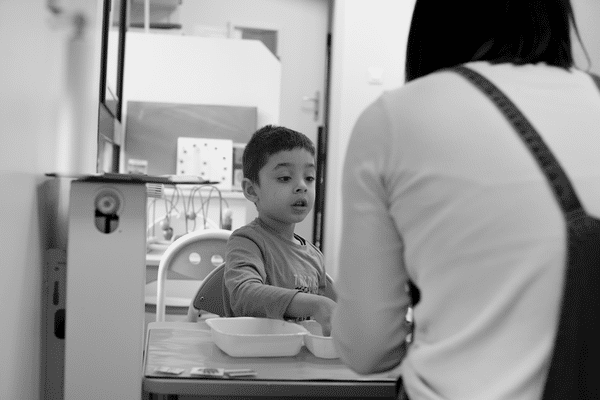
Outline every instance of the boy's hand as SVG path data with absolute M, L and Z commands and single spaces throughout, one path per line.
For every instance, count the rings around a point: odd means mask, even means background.
M 332 300 L 324 296 L 318 296 L 320 299 L 320 303 L 317 311 L 313 314 L 313 318 L 321 325 L 322 329 L 323 336 L 330 336 L 331 332 L 331 319 L 336 303 Z
M 331 332 L 331 319 L 336 303 L 329 298 L 321 295 L 298 292 L 293 298 L 287 308 L 285 315 L 294 318 L 301 318 L 310 316 L 316 320 L 321 325 L 324 336 L 330 336 Z

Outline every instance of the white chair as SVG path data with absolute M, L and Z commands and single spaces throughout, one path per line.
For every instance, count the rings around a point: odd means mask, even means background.
M 165 290 L 168 271 L 174 271 L 191 279 L 202 281 L 218 266 L 223 263 L 225 254 L 225 246 L 232 231 L 220 229 L 206 229 L 189 233 L 177 239 L 167 248 L 160 261 L 158 270 L 156 304 L 156 322 L 165 322 L 166 298 Z
M 225 307 L 223 299 L 223 280 L 225 263 L 223 263 L 209 273 L 202 282 L 196 294 L 192 299 L 188 309 L 187 322 L 196 322 L 201 314 L 205 312 L 223 317 L 225 316 Z M 333 280 L 329 274 L 327 274 L 327 287 L 324 294 L 328 297 L 335 301 L 337 297 L 333 285 Z

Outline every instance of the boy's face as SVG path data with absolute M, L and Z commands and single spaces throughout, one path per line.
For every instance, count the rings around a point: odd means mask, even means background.
M 293 224 L 301 222 L 311 210 L 314 204 L 316 168 L 313 155 L 305 149 L 294 149 L 290 151 L 281 151 L 270 156 L 267 163 L 259 170 L 259 183 L 246 183 L 253 187 L 244 189 L 254 198 L 248 198 L 255 203 L 260 217 L 281 224 Z

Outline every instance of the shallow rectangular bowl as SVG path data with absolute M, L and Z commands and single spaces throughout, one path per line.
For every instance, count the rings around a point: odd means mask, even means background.
M 313 320 L 307 320 L 299 323 L 307 329 L 308 333 L 304 338 L 304 343 L 311 353 L 320 358 L 333 359 L 338 358 L 337 352 L 334 346 L 332 337 L 323 336 L 321 324 Z
M 298 324 L 269 318 L 241 317 L 232 317 L 228 318 L 210 318 L 205 321 L 210 326 L 213 341 L 221 350 L 233 357 L 277 357 L 297 355 L 304 343 L 303 338 L 309 333 L 304 327 Z

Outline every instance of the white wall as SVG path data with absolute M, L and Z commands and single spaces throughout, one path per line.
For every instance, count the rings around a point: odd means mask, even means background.
M 338 268 L 339 241 L 341 226 L 341 178 L 344 156 L 351 131 L 360 113 L 384 91 L 401 85 L 404 80 L 404 64 L 407 40 L 414 0 L 355 0 L 349 1 L 337 0 L 334 7 L 330 110 L 328 161 L 326 197 L 324 250 L 329 273 L 336 279 Z M 372 67 L 381 68 L 383 72 L 381 84 L 369 84 L 369 71 Z
M 591 60 L 591 69 L 579 42 L 574 34 L 572 38 L 574 58 L 577 66 L 584 70 L 588 70 L 593 73 L 600 74 L 600 1 L 596 0 L 572 0 L 572 4 L 576 20 L 581 38 Z
M 279 122 L 281 74 L 281 64 L 260 42 L 159 34 L 127 33 L 124 87 L 124 100 L 175 103 L 246 106 L 257 107 L 257 125 Z
M 100 69 L 86 77 L 87 86 L 80 88 L 80 93 L 94 93 L 94 99 L 82 99 L 83 103 L 96 101 L 94 109 L 85 110 L 86 117 L 71 119 L 64 112 L 69 109 L 66 97 L 67 40 L 70 34 L 66 27 L 53 27 L 51 13 L 47 10 L 45 1 L 34 0 L 0 1 L 0 158 L 0 217 L 3 227 L 0 231 L 0 247 L 2 254 L 0 261 L 0 295 L 2 323 L 0 327 L 0 399 L 38 399 L 40 390 L 41 294 L 42 286 L 43 251 L 55 238 L 44 235 L 43 219 L 39 215 L 38 191 L 40 183 L 45 180 L 44 174 L 72 164 L 73 153 L 57 149 L 61 137 L 66 139 L 74 124 L 87 131 L 78 132 L 94 142 L 96 137 L 97 101 Z M 80 8 L 87 15 L 90 29 L 88 58 L 93 67 L 99 64 L 99 34 L 95 27 L 99 0 L 75 0 L 59 2 L 66 9 Z M 91 161 L 95 167 L 96 154 L 80 153 L 77 163 L 82 166 Z
M 277 51 L 282 63 L 280 123 L 293 129 L 299 130 L 316 140 L 316 130 L 307 132 L 305 119 L 313 119 L 310 111 L 300 112 L 308 105 L 301 99 L 305 95 L 311 95 L 319 87 L 303 87 L 316 76 L 324 81 L 325 55 L 315 55 L 322 47 L 324 54 L 325 37 L 318 37 L 328 16 L 323 11 L 327 6 L 323 0 L 189 0 L 183 2 L 178 8 L 178 15 L 184 35 L 192 35 L 197 26 L 204 26 L 226 28 L 228 24 L 249 27 L 278 30 Z M 308 63 L 302 59 L 307 52 L 323 59 L 322 64 Z M 323 43 L 318 44 L 319 39 Z

